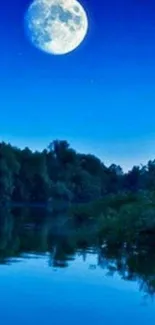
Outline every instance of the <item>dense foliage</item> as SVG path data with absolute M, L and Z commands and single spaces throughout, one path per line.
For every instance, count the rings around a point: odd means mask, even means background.
M 74 223 L 76 229 L 81 228 L 84 224 L 87 228 L 91 225 L 96 232 L 102 245 L 105 240 L 108 245 L 122 247 L 129 247 L 147 245 L 148 247 L 155 246 L 155 161 L 149 161 L 147 166 L 135 166 L 127 173 L 124 174 L 120 166 L 113 165 L 106 167 L 99 159 L 92 155 L 88 154 L 80 154 L 73 150 L 66 141 L 53 141 L 49 147 L 41 152 L 33 152 L 27 148 L 22 150 L 5 143 L 0 143 L 0 202 L 1 206 L 11 203 L 25 205 L 34 205 L 38 204 L 42 207 L 46 206 L 52 210 L 55 214 L 67 210 L 67 215 Z
M 67 202 L 85 203 L 100 199 L 110 194 L 114 194 L 130 192 L 135 193 L 139 191 L 155 191 L 155 161 L 148 162 L 147 166 L 135 167 L 127 173 L 123 173 L 121 167 L 113 164 L 108 168 L 97 158 L 90 154 L 80 154 L 73 150 L 66 141 L 60 141 L 56 140 L 51 143 L 48 148 L 40 152 L 32 152 L 28 147 L 23 150 L 4 143 L 0 143 L 0 203 L 11 201 L 17 202 L 32 203 L 36 202 L 45 203 L 50 202 L 54 199 L 61 199 Z

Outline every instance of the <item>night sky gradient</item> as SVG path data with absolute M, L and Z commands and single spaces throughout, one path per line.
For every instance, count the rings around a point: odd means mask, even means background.
M 89 21 L 89 29 L 88 34 L 81 46 L 73 52 L 63 56 L 54 56 L 44 53 L 33 47 L 26 37 L 24 27 L 24 13 L 31 2 L 27 0 L 6 1 L 2 0 L 0 6 L 1 41 L 0 46 L 0 105 L 1 109 L 0 124 L 0 139 L 22 147 L 27 145 L 33 148 L 41 149 L 48 146 L 49 142 L 54 139 L 66 139 L 76 150 L 84 152 L 90 152 L 100 157 L 106 164 L 117 163 L 127 169 L 134 164 L 146 163 L 150 159 L 155 158 L 155 0 L 141 0 L 84 0 L 80 1 L 87 13 Z

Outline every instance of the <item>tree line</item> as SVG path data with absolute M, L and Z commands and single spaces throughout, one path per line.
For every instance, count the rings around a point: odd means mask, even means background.
M 0 203 L 11 201 L 15 202 L 32 203 L 36 202 L 47 203 L 54 199 L 61 199 L 71 203 L 86 203 L 103 198 L 108 195 L 130 192 L 135 193 L 142 191 L 155 191 L 155 161 L 149 161 L 146 166 L 135 166 L 125 174 L 120 166 L 113 164 L 108 167 L 98 158 L 91 154 L 84 154 L 78 153 L 65 141 L 55 140 L 45 149 L 40 152 L 38 151 L 32 152 L 27 146 L 24 150 L 3 142 L 0 143 Z

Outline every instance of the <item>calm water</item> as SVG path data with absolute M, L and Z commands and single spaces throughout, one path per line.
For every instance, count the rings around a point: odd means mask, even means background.
M 57 325 L 66 324 L 105 324 L 109 325 L 116 324 L 120 325 L 138 323 L 151 325 L 155 324 L 155 304 L 154 300 L 155 264 L 153 257 L 145 256 L 145 252 L 133 254 L 125 255 L 121 252 L 116 252 L 97 246 L 91 234 L 89 237 L 76 231 L 70 231 L 62 225 L 60 221 L 57 224 L 53 219 L 52 226 L 48 218 L 43 218 L 38 214 L 32 213 L 30 217 L 28 211 L 21 215 L 17 213 L 14 215 L 10 213 L 3 211 L 0 217 L 0 310 L 1 323 L 6 325 L 11 324 L 53 324 Z M 91 246 L 89 242 L 90 236 L 92 242 Z

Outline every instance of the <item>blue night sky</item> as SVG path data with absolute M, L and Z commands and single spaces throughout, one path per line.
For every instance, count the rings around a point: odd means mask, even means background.
M 155 158 L 155 4 L 154 0 L 80 0 L 87 13 L 89 21 L 89 28 L 87 36 L 82 44 L 74 51 L 64 56 L 55 56 L 44 53 L 32 46 L 25 35 L 24 26 L 24 17 L 26 10 L 31 2 L 26 0 L 7 1 L 1 1 L 0 8 L 1 35 L 0 56 L 0 103 L 1 107 L 0 128 L 0 140 L 8 141 L 15 145 L 41 149 L 48 146 L 49 142 L 55 139 L 66 139 L 76 150 L 97 155 L 107 164 L 116 163 L 127 169 L 134 164 L 146 163 L 150 159 Z

